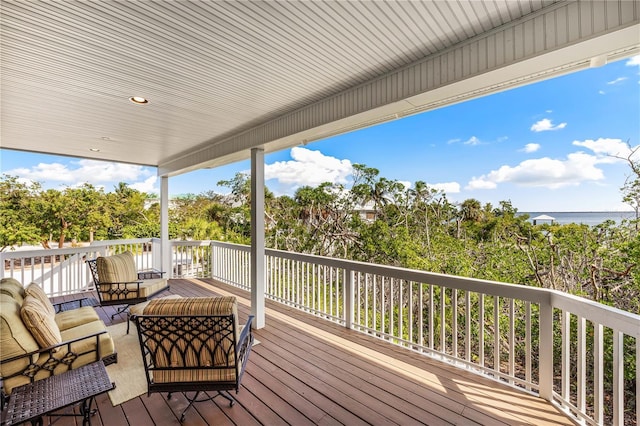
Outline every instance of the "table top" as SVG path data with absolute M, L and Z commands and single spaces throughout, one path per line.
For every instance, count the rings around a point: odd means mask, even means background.
M 89 306 L 93 307 L 98 305 L 99 303 L 96 298 L 90 297 L 56 303 L 54 306 L 56 309 L 56 313 L 67 311 L 80 308 L 80 307 Z
M 154 269 L 144 269 L 146 270 L 141 270 L 137 272 L 139 281 L 140 280 L 155 279 L 159 278 L 163 278 L 164 272 Z
M 108 375 L 103 362 L 99 361 L 56 375 L 14 388 L 9 399 L 6 421 L 6 426 L 22 423 L 39 417 L 43 415 L 96 396 L 113 389 L 114 386 Z

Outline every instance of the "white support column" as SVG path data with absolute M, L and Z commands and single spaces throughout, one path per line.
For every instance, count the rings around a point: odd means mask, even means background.
M 166 272 L 165 277 L 172 278 L 173 273 L 171 257 L 172 257 L 169 239 L 169 220 L 168 209 L 169 203 L 168 180 L 168 176 L 161 176 L 160 181 L 160 227 L 161 249 L 161 264 L 159 269 Z
M 264 233 L 265 229 L 264 224 L 264 149 L 255 148 L 251 150 L 251 268 L 251 314 L 254 315 L 253 326 L 256 330 L 265 327 L 265 240 Z

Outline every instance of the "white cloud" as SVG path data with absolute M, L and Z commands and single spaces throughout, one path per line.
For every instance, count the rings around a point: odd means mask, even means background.
M 628 79 L 625 77 L 619 77 L 614 80 L 610 81 L 605 84 L 610 85 L 615 85 L 620 83 Z
M 291 186 L 295 188 L 307 185 L 312 186 L 316 186 L 325 182 L 340 183 L 342 184 L 347 183 L 347 177 L 352 174 L 352 165 L 350 161 L 346 159 L 341 160 L 334 157 L 326 156 L 319 151 L 315 151 L 300 147 L 293 147 L 291 151 L 292 160 L 288 161 L 281 161 L 265 166 L 265 180 L 276 179 L 279 183 Z
M 498 185 L 494 182 L 492 182 L 483 176 L 478 178 L 474 177 L 470 180 L 465 189 L 469 190 L 486 189 L 495 189 Z
M 630 148 L 628 144 L 620 139 L 604 138 L 600 138 L 596 140 L 573 141 L 573 145 L 587 148 L 600 156 L 610 157 L 612 156 L 626 158 L 631 154 L 632 148 Z
M 475 136 L 473 136 L 463 143 L 466 145 L 470 145 L 473 146 L 480 145 L 481 143 L 480 139 Z
M 437 190 L 442 191 L 448 194 L 456 193 L 460 193 L 461 188 L 460 184 L 457 182 L 446 182 L 444 183 L 428 184 L 428 187 L 433 188 Z
M 142 182 L 138 182 L 130 185 L 131 188 L 137 190 L 141 192 L 150 193 L 157 192 L 156 184 L 157 180 L 157 176 L 151 176 Z
M 9 175 L 16 175 L 29 180 L 57 184 L 61 187 L 77 187 L 88 182 L 98 188 L 105 188 L 111 191 L 116 184 L 123 181 L 132 187 L 136 185 L 147 188 L 155 182 L 155 175 L 146 167 L 134 165 L 82 159 L 84 160 L 71 161 L 68 165 L 57 163 L 40 163 L 31 168 L 19 168 L 3 172 Z M 150 176 L 154 178 L 153 182 L 146 178 Z M 147 179 L 143 182 L 138 181 L 142 179 Z
M 551 123 L 553 122 L 549 119 L 545 118 L 535 123 L 531 126 L 530 130 L 536 132 L 549 131 L 558 130 L 562 129 L 566 127 L 567 123 L 561 123 L 555 126 Z
M 526 160 L 514 167 L 505 165 L 485 175 L 472 178 L 467 187 L 469 189 L 494 189 L 501 183 L 513 183 L 517 185 L 531 187 L 545 187 L 551 189 L 555 189 L 568 186 L 575 186 L 585 181 L 598 181 L 604 179 L 604 175 L 601 169 L 597 168 L 598 156 L 577 152 L 568 155 L 565 160 L 552 159 L 547 157 L 536 159 Z
M 540 144 L 534 143 L 529 143 L 525 145 L 525 146 L 521 151 L 525 152 L 526 153 L 532 153 L 537 151 L 541 148 Z
M 625 64 L 627 66 L 640 66 L 640 55 L 638 55 L 630 58 Z

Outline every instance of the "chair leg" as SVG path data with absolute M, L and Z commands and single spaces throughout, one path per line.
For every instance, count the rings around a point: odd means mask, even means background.
M 197 391 L 192 399 L 188 395 L 187 397 L 187 393 L 183 392 L 183 394 L 189 403 L 186 407 L 181 414 L 180 420 L 181 424 L 184 420 L 186 412 L 194 403 L 198 402 L 202 402 L 211 400 L 212 401 L 215 397 L 219 395 L 230 401 L 230 407 L 232 407 L 236 402 L 229 392 L 225 391 L 220 391 L 214 396 L 209 396 L 205 394 L 207 397 L 202 399 L 198 399 L 199 394 L 200 396 L 201 391 Z M 167 399 L 171 399 L 171 393 L 168 393 Z
M 116 312 L 111 316 L 112 321 L 113 320 L 115 316 L 125 312 L 129 307 L 129 305 L 125 305 L 125 306 L 118 308 Z
M 201 402 L 197 400 L 198 396 L 201 392 L 199 391 L 198 390 L 192 399 L 187 396 L 185 392 L 184 394 L 185 398 L 189 401 L 189 403 L 186 408 L 185 408 L 181 414 L 180 420 L 181 424 L 184 420 L 186 412 L 195 402 Z
M 228 391 L 218 391 L 218 394 L 230 401 L 230 407 L 234 406 L 235 400 Z

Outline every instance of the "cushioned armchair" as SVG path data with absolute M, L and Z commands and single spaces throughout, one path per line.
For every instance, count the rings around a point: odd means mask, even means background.
M 134 258 L 131 252 L 126 252 L 121 254 L 110 256 L 103 256 L 86 261 L 90 269 L 101 306 L 122 306 L 112 315 L 112 319 L 118 314 L 126 311 L 128 307 L 148 300 L 159 293 L 169 289 L 168 279 L 161 277 L 165 272 L 153 271 L 137 271 Z
M 156 392 L 167 392 L 170 399 L 172 392 L 183 392 L 189 403 L 181 415 L 182 422 L 186 412 L 194 402 L 208 401 L 219 395 L 229 400 L 231 407 L 235 401 L 228 391 L 232 390 L 239 391 L 241 381 L 253 343 L 251 329 L 252 315 L 242 329 L 238 324 L 237 303 L 235 297 L 194 297 L 177 299 L 154 299 L 147 305 L 142 315 L 134 315 L 132 319 L 137 327 L 148 385 L 148 394 Z M 214 395 L 206 395 L 198 399 L 202 392 L 213 391 Z M 196 392 L 192 399 L 185 392 Z

